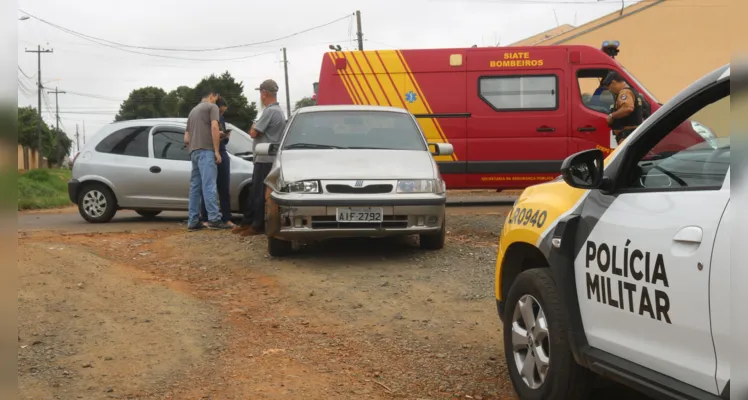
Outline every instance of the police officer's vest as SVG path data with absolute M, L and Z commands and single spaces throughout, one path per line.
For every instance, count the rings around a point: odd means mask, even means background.
M 634 94 L 634 111 L 625 117 L 618 119 L 614 119 L 610 127 L 614 130 L 620 130 L 626 127 L 634 127 L 640 125 L 643 121 L 643 108 L 642 104 L 644 101 L 637 91 L 631 87 L 625 87 Z M 619 92 L 619 94 L 615 96 L 613 108 L 617 103 L 617 98 L 623 93 Z

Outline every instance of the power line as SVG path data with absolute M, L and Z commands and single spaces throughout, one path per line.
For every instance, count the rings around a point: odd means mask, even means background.
M 35 76 L 30 76 L 26 73 L 25 72 L 20 66 L 19 64 L 18 69 L 25 77 L 29 79 L 33 79 L 34 77 Z
M 92 39 L 73 31 L 58 26 L 52 25 L 58 29 L 77 37 L 84 39 L 103 46 L 130 53 L 143 55 L 161 58 L 200 62 L 223 61 L 221 62 L 230 61 L 234 61 L 252 58 L 275 53 L 270 51 L 262 53 L 239 57 L 218 59 L 210 59 L 190 58 L 169 56 L 165 55 L 148 53 L 131 50 L 106 43 L 101 42 L 96 39 Z M 46 23 L 45 21 L 39 20 L 41 21 Z
M 173 48 L 151 47 L 130 45 L 88 35 L 72 30 L 42 19 L 19 9 L 23 13 L 41 22 L 73 35 L 93 41 L 101 41 L 116 46 L 135 49 L 159 51 L 192 52 L 203 52 L 224 50 L 248 47 L 271 43 L 297 36 L 307 32 L 325 27 L 348 18 L 350 18 L 350 14 L 323 24 L 292 33 L 281 37 L 257 42 L 213 48 L 194 49 L 180 48 Z M 205 60 L 208 61 L 220 61 L 218 60 Z M 170 58 L 168 56 L 163 57 Z

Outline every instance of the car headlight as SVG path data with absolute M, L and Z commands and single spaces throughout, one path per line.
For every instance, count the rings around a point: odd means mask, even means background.
M 446 186 L 440 178 L 439 180 L 399 180 L 397 186 L 397 193 L 442 193 L 446 192 Z
M 320 185 L 319 181 L 298 181 L 285 184 L 283 191 L 291 193 L 320 193 Z

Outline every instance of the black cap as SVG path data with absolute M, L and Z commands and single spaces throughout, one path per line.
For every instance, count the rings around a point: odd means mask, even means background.
M 603 80 L 601 83 L 601 86 L 606 87 L 612 83 L 613 81 L 620 82 L 626 81 L 620 76 L 620 75 L 617 71 L 612 71 L 607 74 L 607 75 Z

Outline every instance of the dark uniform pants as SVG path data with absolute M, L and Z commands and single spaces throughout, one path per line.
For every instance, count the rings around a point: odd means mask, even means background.
M 635 127 L 631 128 L 626 128 L 614 134 L 616 140 L 619 145 L 637 128 Z
M 255 163 L 252 180 L 252 185 L 249 196 L 247 196 L 247 203 L 244 211 L 244 215 L 240 226 L 252 226 L 253 230 L 261 232 L 264 231 L 265 219 L 265 186 L 264 181 L 270 172 L 272 167 L 272 163 Z

